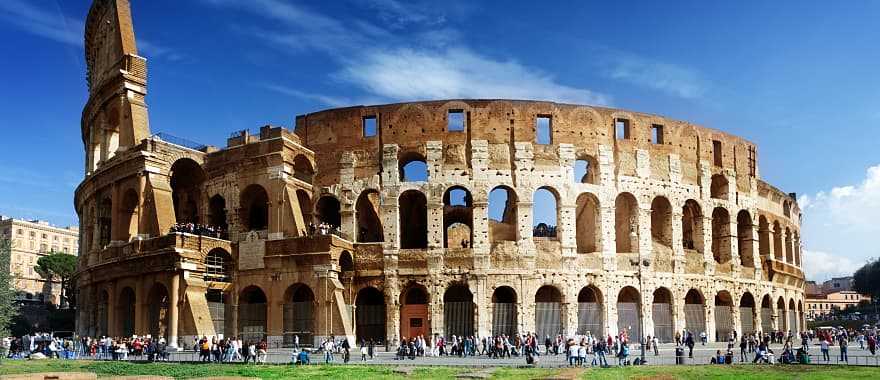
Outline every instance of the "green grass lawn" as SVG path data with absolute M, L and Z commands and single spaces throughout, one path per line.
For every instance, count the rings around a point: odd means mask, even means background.
M 177 378 L 187 378 L 213 376 L 243 376 L 267 379 L 304 378 L 313 379 L 401 379 L 408 376 L 394 371 L 395 367 L 366 365 L 316 365 L 304 367 L 294 367 L 287 365 L 199 364 L 105 362 L 58 360 L 24 361 L 7 361 L 0 363 L 0 374 L 10 374 L 44 372 L 94 372 L 99 376 L 144 375 L 171 376 Z M 650 366 L 585 370 L 581 375 L 582 379 L 802 379 L 880 379 L 880 368 L 872 367 L 814 366 L 754 366 L 750 365 L 716 366 Z M 563 369 L 522 368 L 502 367 L 494 371 L 493 379 L 532 379 L 548 377 L 560 373 Z M 454 379 L 457 374 L 481 370 L 463 367 L 427 367 L 416 367 L 409 377 L 416 379 Z

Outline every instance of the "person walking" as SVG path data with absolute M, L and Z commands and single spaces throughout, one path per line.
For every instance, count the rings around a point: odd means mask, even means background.
M 830 360 L 829 351 L 829 343 L 827 339 L 823 338 L 820 342 L 820 350 L 822 354 L 823 360 L 827 362 Z
M 689 332 L 685 340 L 685 343 L 689 350 L 689 358 L 693 359 L 693 350 L 695 343 L 693 338 L 693 334 Z
M 848 364 L 848 340 L 845 334 L 841 334 L 839 337 L 840 359 L 840 361 L 844 362 Z

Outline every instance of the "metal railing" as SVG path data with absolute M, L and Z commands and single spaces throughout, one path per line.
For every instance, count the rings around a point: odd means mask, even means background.
M 207 145 L 195 142 L 194 141 L 179 137 L 164 132 L 160 132 L 150 136 L 155 139 L 156 139 L 176 145 L 195 150 L 200 151 L 207 147 Z

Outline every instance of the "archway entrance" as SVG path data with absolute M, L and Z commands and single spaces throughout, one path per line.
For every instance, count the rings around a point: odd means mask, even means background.
M 777 307 L 776 311 L 778 320 L 777 325 L 777 330 L 780 331 L 787 332 L 790 328 L 789 320 L 785 312 L 785 303 L 784 298 L 780 297 L 777 302 Z
M 400 339 L 422 335 L 427 336 L 430 331 L 430 322 L 428 316 L 428 296 L 424 288 L 419 285 L 413 285 L 402 294 L 403 299 L 400 318 Z
M 358 341 L 373 342 L 377 344 L 384 344 L 386 337 L 386 308 L 383 294 L 377 289 L 373 287 L 367 287 L 360 290 L 357 295 L 356 302 L 356 334 Z
M 733 304 L 731 295 L 726 291 L 721 290 L 715 297 L 715 320 L 716 334 L 715 338 L 717 342 L 723 342 L 727 341 L 729 337 L 732 337 L 731 333 L 733 329 L 733 323 L 732 312 Z
M 149 306 L 149 332 L 154 338 L 163 337 L 168 337 L 168 323 L 169 301 L 168 293 L 166 287 L 159 283 L 153 285 L 148 298 Z
M 789 302 L 789 307 L 787 311 L 788 313 L 788 324 L 789 330 L 795 334 L 797 334 L 799 330 L 796 306 L 792 298 Z
M 116 318 L 119 322 L 119 331 L 122 337 L 131 337 L 135 333 L 134 328 L 134 324 L 136 316 L 135 311 L 136 299 L 134 291 L 129 287 L 125 287 L 120 294 L 116 316 Z
M 450 338 L 454 335 L 460 337 L 474 335 L 474 310 L 473 295 L 467 286 L 462 284 L 456 284 L 449 287 L 444 295 L 444 314 L 445 336 Z
M 754 321 L 755 317 L 755 302 L 753 296 L 746 291 L 741 298 L 739 307 L 740 315 L 741 329 L 740 333 L 743 335 L 753 334 L 755 331 L 755 325 Z
M 493 312 L 492 327 L 492 336 L 505 335 L 512 336 L 517 333 L 517 314 L 516 310 L 517 304 L 517 296 L 515 291 L 511 287 L 503 286 L 498 288 L 493 292 L 492 301 Z
M 671 342 L 673 338 L 672 301 L 672 293 L 666 288 L 661 287 L 654 292 L 653 297 L 652 313 L 654 325 L 654 336 L 658 338 L 661 342 Z
M 314 320 L 314 309 L 315 297 L 311 289 L 306 284 L 296 284 L 287 289 L 285 299 L 283 325 L 284 332 L 283 339 L 283 344 L 288 347 L 293 345 L 297 337 L 299 338 L 299 344 L 308 346 L 313 344 Z
M 626 331 L 628 337 L 630 342 L 637 342 L 642 339 L 640 301 L 640 294 L 635 288 L 628 286 L 620 291 L 617 302 L 618 320 L 618 331 Z
M 108 326 L 108 322 L 109 294 L 105 289 L 100 292 L 99 299 L 97 304 L 96 319 L 97 317 L 95 335 L 97 337 L 105 336 L 109 335 Z
M 218 336 L 229 336 L 235 333 L 227 332 L 226 325 L 226 321 L 227 307 L 229 306 L 226 301 L 226 297 L 223 291 L 219 289 L 209 289 L 206 293 L 206 298 L 210 315 L 215 332 Z
M 267 327 L 267 300 L 263 291 L 255 285 L 244 289 L 239 299 L 238 313 L 239 329 L 238 336 L 245 342 L 258 342 L 265 336 Z
M 761 327 L 763 333 L 769 333 L 773 331 L 772 322 L 773 319 L 772 302 L 769 295 L 765 295 L 762 300 L 761 309 Z
M 684 308 L 685 316 L 685 322 L 686 330 L 697 336 L 706 331 L 705 298 L 695 289 L 690 289 L 686 295 Z
M 538 289 L 535 296 L 535 316 L 536 320 L 535 327 L 535 331 L 539 341 L 543 341 L 545 337 L 549 336 L 552 338 L 562 333 L 561 310 L 561 305 L 562 297 L 560 291 L 555 287 L 549 285 L 545 285 Z
M 577 333 L 583 335 L 589 333 L 597 337 L 602 337 L 604 334 L 604 321 L 603 314 L 602 299 L 600 290 L 592 286 L 588 286 L 581 289 L 578 295 L 578 324 Z

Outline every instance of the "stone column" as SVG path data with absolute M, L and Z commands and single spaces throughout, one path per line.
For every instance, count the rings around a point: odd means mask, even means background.
M 673 273 L 682 274 L 685 272 L 686 260 L 683 243 L 683 236 L 682 213 L 680 207 L 672 206 L 673 208 L 671 217 L 672 221 L 671 231 L 672 235 L 673 267 Z
M 739 255 L 738 226 L 736 222 L 736 215 L 730 215 L 729 233 L 730 237 L 729 239 L 732 266 L 731 277 L 738 278 L 741 271 L 741 259 Z
M 146 325 L 150 322 L 146 317 L 146 313 L 149 308 L 148 300 L 146 298 L 145 294 L 147 294 L 143 278 L 139 277 L 136 282 L 135 322 L 134 329 L 135 333 L 141 335 L 150 332 L 150 326 Z
M 180 298 L 179 294 L 180 292 L 180 276 L 176 272 L 171 278 L 171 287 L 169 291 L 169 316 L 168 333 L 169 337 L 168 342 L 168 346 L 172 348 L 178 348 L 178 323 L 180 310 L 179 306 Z
M 714 298 L 712 300 L 708 299 L 706 301 L 705 311 L 706 313 L 706 319 L 705 323 L 707 339 L 709 341 L 714 341 L 716 333 L 715 319 L 714 315 L 715 311 Z M 695 340 L 699 340 L 699 332 L 695 332 Z
M 400 297 L 400 291 L 398 285 L 398 277 L 388 276 L 385 281 L 385 288 L 384 290 L 386 302 L 386 346 L 390 349 L 398 344 L 400 337 L 400 321 L 401 305 L 399 301 Z
M 492 309 L 491 298 L 487 284 L 487 279 L 485 275 L 477 275 L 474 284 L 474 299 L 476 302 L 475 334 L 481 337 L 491 336 L 491 313 Z
M 601 203 L 607 206 L 600 206 L 600 218 L 602 237 L 602 245 L 601 249 L 602 253 L 603 269 L 606 271 L 617 271 L 616 248 L 616 234 L 614 198 L 604 200 L 606 201 Z
M 712 248 L 713 244 L 712 218 L 709 216 L 704 216 L 707 214 L 707 210 L 703 210 L 703 219 L 702 223 L 704 244 L 703 242 L 704 252 L 704 262 L 705 274 L 708 276 L 714 275 L 715 269 L 714 253 Z

